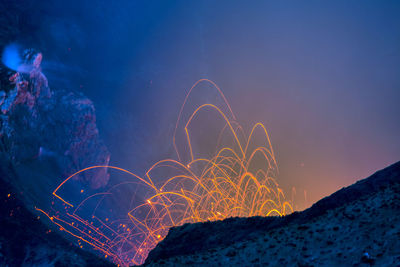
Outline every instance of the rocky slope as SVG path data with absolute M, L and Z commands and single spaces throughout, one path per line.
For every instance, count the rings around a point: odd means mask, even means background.
M 160 265 L 175 266 L 191 265 L 204 266 L 311 266 L 367 266 L 375 264 L 379 266 L 400 266 L 400 161 L 351 186 L 342 189 L 331 195 L 319 201 L 310 208 L 302 212 L 297 212 L 285 217 L 253 218 L 233 218 L 218 222 L 209 222 L 183 226 L 171 229 L 168 235 L 149 255 L 144 266 L 156 266 Z

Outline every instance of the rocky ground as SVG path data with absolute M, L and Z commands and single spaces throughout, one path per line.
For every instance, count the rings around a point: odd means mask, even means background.
M 400 161 L 366 179 L 362 180 L 323 199 L 305 211 L 279 218 L 233 218 L 218 222 L 212 222 L 193 224 L 171 229 L 168 235 L 150 254 L 144 266 L 184 266 L 188 265 L 201 266 L 369 266 L 400 266 Z

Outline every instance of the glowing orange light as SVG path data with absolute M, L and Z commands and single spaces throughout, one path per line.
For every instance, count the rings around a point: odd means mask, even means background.
M 66 208 L 52 216 L 42 210 L 36 209 L 43 213 L 53 222 L 69 234 L 82 241 L 108 256 L 118 265 L 127 266 L 132 263 L 137 264 L 143 263 L 151 249 L 166 236 L 169 228 L 189 223 L 220 220 L 231 217 L 270 216 L 281 216 L 293 212 L 291 204 L 285 200 L 285 196 L 275 180 L 278 170 L 273 149 L 265 126 L 260 123 L 255 124 L 247 136 L 236 120 L 231 108 L 218 86 L 211 81 L 202 78 L 190 90 L 179 113 L 173 137 L 173 143 L 178 159 L 167 159 L 159 161 L 150 168 L 142 178 L 127 170 L 113 166 L 92 166 L 79 171 L 65 179 L 53 192 L 54 197 L 61 201 Z M 81 218 L 76 212 L 90 200 L 101 197 L 99 203 L 107 197 L 112 197 L 110 190 L 104 193 L 97 193 L 77 203 L 62 195 L 62 187 L 66 184 L 74 181 L 73 177 L 86 171 L 99 168 L 111 169 L 130 175 L 135 182 L 147 190 L 143 201 L 127 213 L 125 219 L 116 221 L 111 217 L 101 219 L 96 213 L 98 205 L 89 218 Z M 219 136 L 218 143 L 228 135 L 231 144 L 218 146 L 212 156 L 208 157 L 197 156 L 190 131 L 197 118 L 208 111 L 222 120 L 223 126 Z M 226 113 L 218 106 L 211 104 L 199 105 L 184 122 L 184 108 L 193 89 L 200 83 L 207 83 L 213 86 L 223 99 Z M 155 183 L 154 170 L 168 168 L 173 174 L 163 177 L 161 182 Z M 187 152 L 183 153 L 179 150 L 176 137 L 179 126 L 182 131 Z M 263 141 L 260 145 L 255 140 L 256 133 L 261 133 Z M 188 155 L 189 159 L 184 160 L 184 155 Z M 123 182 L 115 186 L 124 186 Z

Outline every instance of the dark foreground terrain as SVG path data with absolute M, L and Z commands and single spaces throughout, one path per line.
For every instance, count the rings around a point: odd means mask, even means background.
M 275 217 L 233 218 L 218 222 L 210 222 L 184 225 L 170 230 L 167 236 L 149 255 L 144 266 L 156 266 L 160 265 L 175 266 L 193 265 L 206 266 L 368 266 L 372 265 L 381 266 L 400 266 L 400 161 L 372 175 L 319 201 L 310 208 L 302 212 L 297 212 L 285 217 Z
M 14 189 L 8 184 L 4 180 L 0 179 L 0 266 L 66 266 L 70 267 L 75 266 L 115 266 L 108 262 L 90 253 L 80 249 L 71 243 L 67 241 L 56 232 L 49 230 L 49 227 L 42 223 L 42 220 L 27 210 L 22 202 L 19 198 L 21 197 L 20 193 L 16 194 Z M 4 171 L 0 174 L 5 175 Z

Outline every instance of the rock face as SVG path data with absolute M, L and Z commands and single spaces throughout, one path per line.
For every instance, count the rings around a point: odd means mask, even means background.
M 31 63 L 26 63 L 23 70 L 11 76 L 10 81 L 14 86 L 13 90 L 0 91 L 0 250 L 0 266 L 114 266 L 106 261 L 77 247 L 65 239 L 52 228 L 44 224 L 40 217 L 31 212 L 34 206 L 44 209 L 51 208 L 51 193 L 64 178 L 86 167 L 97 165 L 108 165 L 110 155 L 99 135 L 96 123 L 94 104 L 83 95 L 59 90 L 51 92 L 46 78 L 40 68 L 41 54 L 37 54 Z M 97 189 L 107 184 L 109 177 L 106 167 L 77 176 L 82 188 Z
M 7 93 L 1 90 L 0 99 L 0 107 L 2 115 L 0 117 L 0 151 L 15 165 L 24 164 L 28 162 L 33 163 L 38 161 L 51 160 L 59 170 L 58 176 L 66 177 L 86 167 L 97 165 L 108 165 L 110 155 L 106 147 L 100 138 L 96 124 L 95 108 L 92 102 L 83 95 L 70 93 L 60 90 L 51 92 L 46 78 L 40 69 L 40 63 L 37 58 L 41 57 L 40 52 L 31 65 L 29 73 L 17 73 L 10 78 L 11 83 L 15 84 L 15 88 Z M 94 189 L 104 186 L 108 181 L 108 175 L 105 168 L 96 172 L 92 172 L 79 176 L 83 183 Z
M 400 259 L 400 162 L 376 173 L 370 177 L 338 191 L 330 196 L 319 201 L 310 208 L 302 212 L 297 212 L 284 217 L 275 217 L 231 218 L 223 221 L 192 224 L 170 229 L 167 236 L 149 255 L 145 263 L 146 266 L 156 266 L 160 265 L 177 266 L 182 265 L 249 266 L 259 265 L 264 266 L 350 266 L 368 266 L 375 263 L 379 266 L 398 266 Z

